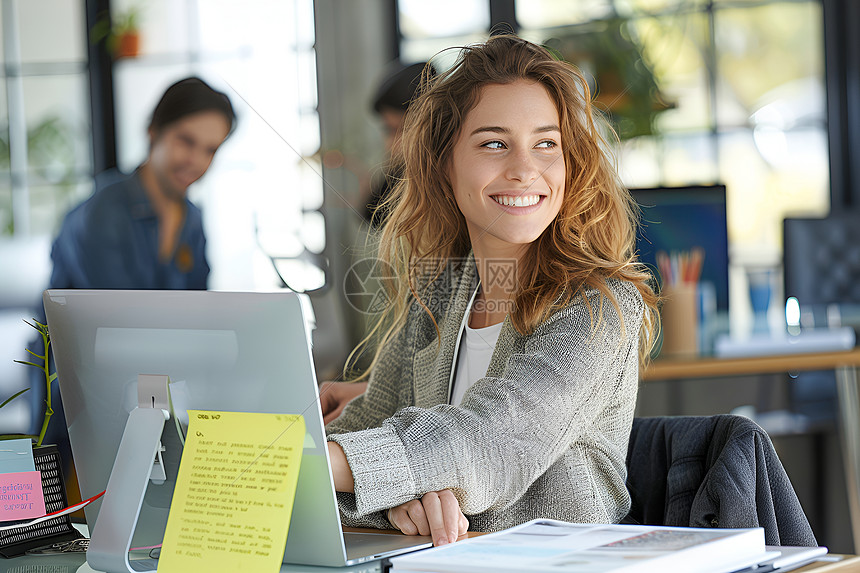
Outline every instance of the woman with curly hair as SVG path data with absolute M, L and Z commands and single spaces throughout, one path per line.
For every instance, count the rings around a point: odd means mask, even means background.
M 463 48 L 455 65 L 443 74 L 425 74 L 416 100 L 410 105 L 402 142 L 403 177 L 382 207 L 388 214 L 380 236 L 379 263 L 392 271 L 385 284 L 390 306 L 372 333 L 378 348 L 365 380 L 354 384 L 328 383 L 321 393 L 324 413 L 337 414 L 339 404 L 349 402 L 327 428 L 332 469 L 344 525 L 399 529 L 405 533 L 431 535 L 436 545 L 453 541 L 468 529 L 491 532 L 543 516 L 577 522 L 618 522 L 629 510 L 625 462 L 638 385 L 638 371 L 648 357 L 658 325 L 655 294 L 648 285 L 649 274 L 635 256 L 636 206 L 616 175 L 592 108 L 587 84 L 579 72 L 541 47 L 514 36 L 496 36 L 483 43 Z

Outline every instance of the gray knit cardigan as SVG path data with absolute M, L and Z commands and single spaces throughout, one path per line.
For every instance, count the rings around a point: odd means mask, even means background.
M 435 283 L 430 306 L 441 332 L 440 338 L 426 311 L 414 303 L 405 326 L 386 346 L 370 376 L 366 392 L 349 403 L 340 417 L 327 426 L 328 439 L 342 445 L 354 477 L 354 494 L 338 493 L 342 523 L 349 526 L 391 528 L 384 511 L 435 490 L 452 489 L 473 531 L 497 531 L 541 516 L 574 522 L 607 523 L 620 521 L 629 511 L 625 461 L 638 386 L 638 339 L 645 308 L 638 290 L 630 283 L 611 279 L 608 284 L 620 307 L 624 325 L 612 304 L 593 289 L 585 291 L 593 310 L 603 312 L 600 327 L 596 330 L 582 296 L 549 317 L 532 335 L 521 336 L 506 317 L 485 378 L 471 386 L 459 407 L 448 405 L 453 365 L 460 327 L 476 282 L 476 269 L 471 256 L 464 264 L 451 266 Z

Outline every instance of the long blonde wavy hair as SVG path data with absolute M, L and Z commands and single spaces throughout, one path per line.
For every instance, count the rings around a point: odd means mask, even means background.
M 404 327 L 410 304 L 418 302 L 436 323 L 424 297 L 451 259 L 465 259 L 471 248 L 465 220 L 456 203 L 449 175 L 452 151 L 467 114 L 478 103 L 483 85 L 506 84 L 522 79 L 542 83 L 558 110 L 567 179 L 561 210 L 519 262 L 511 323 L 521 335 L 531 333 L 555 310 L 566 307 L 584 286 L 596 288 L 618 309 L 618 304 L 605 281 L 611 277 L 632 282 L 641 294 L 647 308 L 640 333 L 640 365 L 646 365 L 658 328 L 657 297 L 649 285 L 650 273 L 638 262 L 635 251 L 635 230 L 638 223 L 638 209 L 616 174 L 606 142 L 598 129 L 599 114 L 593 109 L 587 81 L 575 67 L 554 57 L 546 49 L 512 35 L 498 35 L 483 43 L 462 48 L 455 64 L 444 73 L 434 74 L 426 67 L 415 98 L 407 111 L 400 152 L 394 159 L 404 174 L 380 208 L 387 216 L 379 237 L 378 259 L 393 272 L 383 283 L 391 303 L 368 335 L 352 353 L 350 360 L 374 341 L 378 344 L 372 364 L 360 379 L 369 373 L 386 343 Z M 593 329 L 602 320 L 602 302 L 596 313 L 589 304 Z

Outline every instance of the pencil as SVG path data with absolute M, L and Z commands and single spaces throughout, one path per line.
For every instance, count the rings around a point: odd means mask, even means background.
M 659 250 L 655 255 L 658 268 L 663 280 L 664 286 L 669 286 L 672 282 L 672 270 L 669 258 L 665 251 Z
M 690 263 L 688 271 L 688 278 L 689 282 L 696 283 L 699 281 L 700 277 L 705 253 L 703 247 L 697 246 L 692 249 L 690 259 Z

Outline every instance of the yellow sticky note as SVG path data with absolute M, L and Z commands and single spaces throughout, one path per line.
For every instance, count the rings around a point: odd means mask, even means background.
M 204 571 L 208 573 L 244 571 L 279 572 L 283 557 L 298 478 L 305 432 L 304 417 L 291 415 L 201 411 L 189 410 L 189 426 L 158 565 L 159 573 Z

